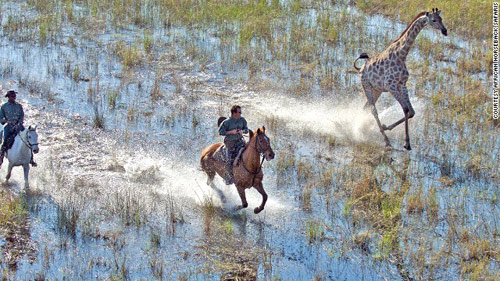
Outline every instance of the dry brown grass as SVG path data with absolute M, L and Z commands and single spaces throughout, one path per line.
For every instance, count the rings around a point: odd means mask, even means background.
M 415 193 L 417 194 L 410 195 L 407 201 L 407 211 L 410 213 L 415 213 L 419 214 L 423 212 L 424 210 L 424 203 L 422 197 L 422 189 Z

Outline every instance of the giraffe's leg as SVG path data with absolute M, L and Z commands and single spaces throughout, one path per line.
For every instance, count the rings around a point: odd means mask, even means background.
M 405 119 L 406 117 L 405 124 L 405 143 L 404 148 L 408 150 L 411 150 L 409 134 L 408 121 L 409 117 L 409 113 L 407 112 L 405 112 Z
M 375 118 L 380 131 L 383 136 L 385 143 L 387 147 L 391 147 L 390 141 L 385 133 L 383 128 L 379 119 L 377 110 L 375 106 L 375 102 L 376 102 L 381 93 L 379 92 L 374 91 L 372 87 L 368 84 L 361 84 L 363 85 L 364 91 L 368 101 L 365 105 L 365 109 L 367 106 L 371 107 L 371 111 Z
M 384 123 L 382 126 L 384 130 L 391 130 L 403 122 L 405 122 L 407 119 L 406 115 L 405 113 L 405 117 L 402 118 L 389 126 L 386 126 Z M 408 119 L 411 118 L 413 117 L 415 112 L 414 111 L 410 103 L 410 108 L 408 114 Z
M 403 122 L 406 121 L 406 117 L 404 117 L 402 118 L 391 125 L 390 126 L 386 126 L 384 123 L 382 126 L 384 130 L 391 130 Z
M 405 85 L 403 85 L 391 90 L 391 92 L 396 99 L 402 107 L 405 117 L 399 120 L 393 124 L 386 128 L 391 129 L 398 125 L 404 121 L 405 123 L 405 143 L 404 148 L 411 151 L 410 140 L 409 135 L 408 120 L 414 116 L 415 112 L 409 100 L 408 91 Z
M 384 123 L 382 126 L 384 130 L 391 130 L 403 122 L 413 117 L 415 113 L 414 109 L 413 109 L 408 97 L 408 92 L 406 86 L 404 86 L 399 88 L 398 92 L 403 93 L 401 97 L 402 101 L 400 100 L 396 97 L 397 95 L 392 92 L 394 97 L 396 98 L 402 107 L 404 112 L 405 112 L 405 117 L 402 118 L 389 126 L 386 126 Z M 408 111 L 408 118 L 406 115 L 405 106 Z M 398 94 L 398 96 L 401 96 L 401 95 Z
M 380 131 L 382 134 L 387 147 L 391 147 L 390 141 L 389 140 L 382 127 L 381 123 L 379 119 L 377 110 L 375 106 L 376 105 L 372 105 L 372 113 L 374 116 L 376 120 L 377 124 L 379 127 Z
M 368 100 L 365 104 L 363 108 L 366 110 L 369 109 L 371 109 L 371 104 L 375 105 L 382 92 L 372 91 L 373 98 L 370 100 L 369 98 Z

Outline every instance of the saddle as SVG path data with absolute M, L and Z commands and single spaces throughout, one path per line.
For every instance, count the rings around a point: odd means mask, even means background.
M 214 154 L 214 158 L 218 160 L 219 161 L 224 162 L 228 161 L 227 156 L 227 148 L 225 144 L 222 144 L 222 146 L 218 148 L 216 152 Z M 239 161 L 241 158 L 241 156 L 246 148 L 246 144 L 242 143 L 235 148 L 234 156 L 233 154 L 231 158 L 232 158 L 234 159 L 233 166 L 237 166 Z

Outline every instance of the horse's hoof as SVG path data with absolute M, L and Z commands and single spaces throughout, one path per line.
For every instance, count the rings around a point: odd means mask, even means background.
M 404 147 L 406 150 L 411 150 L 411 148 L 410 144 L 405 144 Z
M 389 128 L 384 124 L 382 124 L 382 129 L 385 130 L 389 130 Z
M 263 209 L 261 209 L 258 207 L 257 206 L 254 210 L 255 215 L 256 214 L 260 213 Z

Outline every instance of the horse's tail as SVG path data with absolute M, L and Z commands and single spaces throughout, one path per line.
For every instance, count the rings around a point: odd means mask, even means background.
M 359 57 L 355 60 L 353 65 L 355 69 L 359 72 L 360 70 L 361 69 L 356 66 L 356 62 L 360 59 L 369 59 L 369 56 L 365 53 L 361 53 Z
M 201 155 L 200 158 L 200 165 L 198 169 L 203 171 L 205 168 L 205 162 L 204 158 L 206 155 L 206 154 L 205 150 L 203 150 Z
M 203 158 L 200 158 L 200 166 L 197 167 L 197 170 L 203 172 L 204 170 Z
M 206 171 L 209 167 L 207 161 L 212 157 L 213 151 L 212 146 L 213 148 L 213 144 L 209 146 L 204 148 L 201 153 L 200 158 L 200 164 L 199 168 Z
M 217 127 L 220 127 L 221 123 L 227 119 L 227 117 L 221 116 L 220 118 L 219 116 L 217 123 Z

